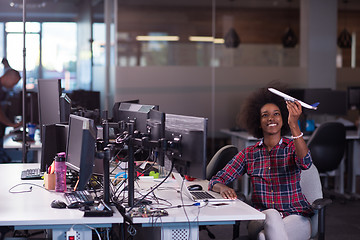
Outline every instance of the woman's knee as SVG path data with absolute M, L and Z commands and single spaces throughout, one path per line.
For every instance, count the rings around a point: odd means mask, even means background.
M 265 221 L 266 222 L 278 221 L 282 219 L 282 217 L 278 211 L 274 209 L 266 209 L 268 210 L 264 210 L 263 212 L 266 216 Z

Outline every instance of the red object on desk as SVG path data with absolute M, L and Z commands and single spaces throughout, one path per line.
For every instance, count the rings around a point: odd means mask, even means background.
M 194 181 L 196 178 L 191 177 L 187 175 L 185 175 L 185 179 L 189 181 Z

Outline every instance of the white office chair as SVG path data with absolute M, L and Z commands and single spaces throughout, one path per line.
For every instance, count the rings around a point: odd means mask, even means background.
M 311 203 L 315 213 L 311 218 L 311 239 L 316 239 L 321 240 L 325 239 L 325 212 L 326 206 L 332 202 L 330 199 L 323 199 L 322 187 L 318 170 L 313 163 L 310 168 L 301 172 L 301 179 L 300 183 L 303 193 L 308 201 Z

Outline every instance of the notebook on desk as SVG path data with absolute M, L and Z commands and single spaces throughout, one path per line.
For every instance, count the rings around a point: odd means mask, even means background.
M 211 192 L 204 190 L 189 191 L 187 187 L 184 182 L 184 180 L 180 173 L 176 173 L 174 172 L 172 173 L 176 181 L 180 188 L 181 194 L 185 195 L 187 197 L 191 200 L 195 202 L 202 202 L 206 201 L 213 202 L 220 202 L 235 201 L 232 199 L 226 199 L 222 197 L 219 195 L 212 194 Z

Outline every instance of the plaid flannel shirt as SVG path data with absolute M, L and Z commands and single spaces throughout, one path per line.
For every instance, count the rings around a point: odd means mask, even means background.
M 263 140 L 252 146 L 246 148 L 240 152 L 221 170 L 212 178 L 209 184 L 209 189 L 212 189 L 213 185 L 217 183 L 227 184 L 233 181 L 240 176 L 247 173 L 251 179 L 252 189 L 252 202 L 254 207 L 261 211 L 267 209 L 275 209 L 279 211 L 283 217 L 293 214 L 302 215 L 306 217 L 312 216 L 313 212 L 309 203 L 301 192 L 300 181 L 300 177 L 301 169 L 309 169 L 312 163 L 310 152 L 302 159 L 298 158 L 295 153 L 294 141 L 287 138 L 283 137 L 277 145 L 269 152 L 264 145 Z

